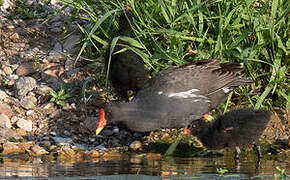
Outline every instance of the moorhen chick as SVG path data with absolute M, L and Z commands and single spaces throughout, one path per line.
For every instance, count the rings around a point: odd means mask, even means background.
M 212 122 L 206 122 L 203 118 L 192 122 L 192 127 L 191 134 L 197 136 L 204 146 L 210 149 L 215 149 L 213 150 L 221 149 L 227 147 L 231 148 L 235 148 L 235 158 L 238 159 L 240 154 L 240 149 L 248 146 L 254 144 L 258 154 L 258 158 L 262 158 L 262 154 L 261 147 L 257 143 L 259 138 L 265 129 L 268 122 L 270 118 L 271 113 L 265 110 L 243 109 L 237 109 L 229 112 L 221 116 L 216 120 Z
M 203 115 L 224 101 L 229 93 L 236 87 L 243 84 L 252 83 L 252 80 L 240 78 L 239 73 L 242 69 L 238 63 L 226 63 L 222 64 L 219 60 L 215 59 L 193 61 L 184 65 L 171 67 L 160 72 L 146 82 L 144 86 L 135 96 L 131 102 L 114 102 L 105 105 L 104 109 L 100 109 L 100 118 L 96 132 L 96 135 L 100 133 L 107 123 L 115 123 L 122 124 L 131 130 L 136 131 L 143 132 L 155 130 L 163 128 L 180 128 L 188 126 L 194 120 L 200 119 Z
M 117 94 L 122 99 L 128 100 L 127 90 L 132 90 L 136 92 L 142 88 L 145 82 L 149 79 L 149 75 L 147 71 L 144 66 L 144 63 L 141 57 L 131 50 L 125 50 L 127 51 L 116 53 L 124 48 L 121 44 L 128 44 L 120 40 L 119 39 L 112 53 L 111 60 L 109 60 L 110 54 L 110 45 L 106 52 L 105 62 L 106 70 L 109 71 L 109 78 L 112 85 Z M 120 15 L 119 22 L 119 29 L 116 34 L 113 38 L 119 36 L 126 36 L 130 37 L 132 33 L 132 29 L 130 23 L 133 19 L 133 14 L 131 13 L 128 5 L 125 11 Z

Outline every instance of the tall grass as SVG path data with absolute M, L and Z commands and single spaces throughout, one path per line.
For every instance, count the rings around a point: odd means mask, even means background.
M 90 22 L 88 26 L 79 26 L 85 36 L 83 40 L 83 47 L 78 56 L 89 53 L 90 46 L 96 49 L 95 57 L 103 57 L 106 49 L 117 27 L 116 19 L 118 19 L 118 14 L 129 4 L 135 17 L 132 26 L 135 35 L 134 37 L 144 49 L 138 51 L 139 55 L 144 59 L 148 69 L 153 75 L 157 72 L 169 66 L 183 64 L 189 61 L 208 58 L 218 58 L 222 61 L 239 62 L 243 64 L 246 76 L 255 80 L 255 84 L 241 88 L 233 94 L 232 101 L 228 100 L 226 106 L 230 106 L 233 101 L 245 106 L 254 106 L 255 108 L 276 106 L 285 108 L 289 108 L 290 96 L 289 79 L 286 74 L 289 70 L 290 58 L 290 24 L 289 20 L 290 14 L 290 2 L 287 0 L 263 0 L 254 2 L 251 0 L 234 0 L 230 1 L 220 0 L 151 0 L 135 1 L 131 0 L 123 1 L 119 0 L 103 1 L 97 1 L 87 0 L 79 1 L 61 0 L 66 4 L 71 5 L 85 13 L 85 16 L 80 16 Z

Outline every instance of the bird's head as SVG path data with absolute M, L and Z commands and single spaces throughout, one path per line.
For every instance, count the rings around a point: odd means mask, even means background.
M 96 131 L 96 135 L 101 134 L 99 133 L 103 130 L 107 123 L 107 120 L 105 118 L 105 111 L 102 107 L 99 111 L 99 120 Z

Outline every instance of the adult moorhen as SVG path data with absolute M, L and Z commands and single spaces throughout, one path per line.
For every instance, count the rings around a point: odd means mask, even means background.
M 146 82 L 144 86 L 135 96 L 131 102 L 115 102 L 105 105 L 104 109 L 100 109 L 100 118 L 96 132 L 98 135 L 107 123 L 117 123 L 122 124 L 131 130 L 135 131 L 144 132 L 164 128 L 179 128 L 188 126 L 194 120 L 200 119 L 203 115 L 208 112 L 226 99 L 228 93 L 238 86 L 243 84 L 252 83 L 252 80 L 245 79 L 239 77 L 239 73 L 242 69 L 238 63 L 226 63 L 222 64 L 219 60 L 213 59 L 207 60 L 198 60 L 184 65 L 171 67 L 159 72 L 152 78 Z
M 113 87 L 117 93 L 122 99 L 128 99 L 127 92 L 129 90 L 137 91 L 136 92 L 142 88 L 145 82 L 149 79 L 149 75 L 144 66 L 144 63 L 141 57 L 139 56 L 131 50 L 127 50 L 123 52 L 117 52 L 125 48 L 120 44 L 128 44 L 120 40 L 119 39 L 112 53 L 111 59 L 109 62 L 110 52 L 110 45 L 106 52 L 106 68 L 109 73 L 109 78 Z M 133 15 L 130 11 L 128 5 L 125 11 L 120 15 L 119 22 L 119 30 L 113 38 L 119 36 L 131 36 L 132 30 L 130 23 L 133 19 Z
M 202 119 L 197 120 L 193 122 L 192 127 L 191 134 L 197 136 L 203 144 L 206 147 L 210 149 L 221 149 L 226 147 L 235 148 L 235 158 L 238 159 L 240 154 L 240 147 L 243 148 L 253 144 L 255 145 L 259 158 L 263 158 L 262 157 L 261 147 L 257 143 L 258 138 L 260 137 L 264 130 L 270 118 L 271 113 L 265 110 L 243 109 L 237 109 L 229 112 L 221 116 L 216 120 L 212 122 L 207 122 Z

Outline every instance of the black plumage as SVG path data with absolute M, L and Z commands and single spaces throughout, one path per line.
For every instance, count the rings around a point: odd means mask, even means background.
M 131 102 L 115 102 L 107 104 L 104 109 L 108 123 L 119 123 L 123 124 L 128 128 L 134 131 L 139 131 L 144 132 L 164 128 L 179 128 L 188 126 L 193 121 L 201 118 L 204 114 L 208 112 L 226 99 L 228 93 L 238 86 L 244 84 L 250 83 L 253 81 L 239 77 L 239 73 L 242 69 L 238 63 L 228 63 L 222 64 L 219 60 L 213 59 L 208 60 L 201 60 L 188 63 L 184 65 L 171 67 L 158 73 L 152 78 L 146 82 L 143 88 L 139 91 Z
M 257 143 L 259 138 L 265 129 L 268 122 L 270 118 L 270 112 L 265 110 L 243 109 L 237 109 L 229 112 L 221 116 L 216 120 L 212 122 L 207 122 L 202 119 L 197 120 L 193 122 L 192 127 L 191 133 L 199 138 L 205 147 L 209 149 L 221 149 L 227 147 L 231 148 L 235 148 L 236 158 L 239 158 L 240 148 L 247 147 L 252 144 L 256 145 L 257 151 L 260 158 L 262 157 L 261 147 Z
M 118 95 L 123 99 L 128 99 L 127 92 L 128 90 L 132 90 L 136 92 L 142 88 L 145 82 L 149 79 L 149 75 L 147 71 L 144 66 L 144 63 L 141 57 L 131 50 L 127 50 L 123 52 L 115 54 L 113 54 L 125 48 L 120 44 L 126 44 L 126 42 L 119 40 L 116 45 L 112 53 L 111 59 L 109 63 L 110 51 L 110 45 L 107 50 L 105 60 L 106 58 L 106 70 L 109 71 L 109 78 L 112 85 Z M 113 38 L 119 36 L 126 36 L 130 37 L 132 34 L 132 29 L 130 23 L 133 19 L 133 16 L 128 7 L 120 16 L 119 21 L 119 30 Z

